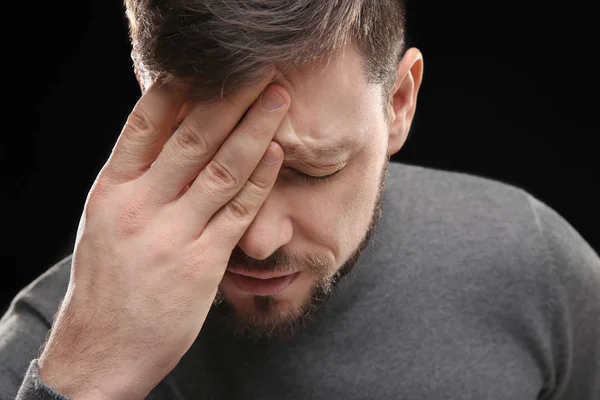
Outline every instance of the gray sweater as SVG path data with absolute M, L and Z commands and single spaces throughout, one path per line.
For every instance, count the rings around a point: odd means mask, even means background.
M 228 400 L 315 399 L 459 399 L 530 400 L 541 399 L 600 400 L 600 258 L 578 233 L 554 211 L 521 189 L 480 177 L 399 164 L 390 164 L 382 217 L 370 243 L 353 270 L 336 287 L 333 295 L 317 314 L 317 319 L 291 340 L 264 340 L 257 343 L 236 339 L 218 327 L 210 312 L 198 338 L 174 370 L 150 394 L 147 399 L 224 399 Z M 0 399 L 67 399 L 40 381 L 36 358 L 67 287 L 71 262 L 70 255 L 55 265 L 19 293 L 0 322 Z

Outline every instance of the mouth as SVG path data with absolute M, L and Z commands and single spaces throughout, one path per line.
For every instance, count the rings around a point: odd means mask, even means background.
M 285 289 L 292 284 L 292 283 L 300 273 L 299 271 L 294 273 L 253 273 L 238 271 L 228 268 L 225 273 L 225 277 L 232 280 L 238 290 L 251 295 L 259 295 L 263 296 L 279 294 Z
M 300 271 L 290 272 L 269 272 L 251 271 L 247 271 L 240 268 L 228 267 L 227 270 L 232 273 L 246 277 L 264 280 L 283 277 L 291 275 Z

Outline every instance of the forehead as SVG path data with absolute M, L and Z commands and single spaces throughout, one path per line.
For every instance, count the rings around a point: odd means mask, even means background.
M 326 104 L 331 105 L 339 104 L 339 109 L 356 106 L 364 99 L 365 91 L 369 89 L 367 83 L 364 78 L 362 57 L 351 43 L 350 43 L 330 57 L 316 60 L 284 75 L 279 73 L 272 82 L 281 85 L 289 91 L 293 102 L 298 108 L 309 109 L 315 113 Z
M 374 128 L 382 117 L 381 110 L 381 88 L 377 85 L 369 85 L 364 77 L 362 57 L 352 44 L 348 44 L 345 48 L 341 49 L 330 58 L 316 61 L 284 75 L 278 75 L 273 82 L 284 87 L 291 95 L 291 105 L 278 133 L 284 142 L 293 142 L 309 147 L 321 144 L 340 147 L 358 145 Z M 320 155 L 317 149 L 315 157 Z

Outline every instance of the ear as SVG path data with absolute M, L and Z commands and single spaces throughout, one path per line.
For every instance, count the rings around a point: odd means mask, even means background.
M 423 57 L 420 51 L 415 48 L 411 48 L 405 54 L 398 67 L 396 77 L 396 83 L 389 99 L 387 109 L 390 119 L 390 133 L 388 149 L 388 157 L 398 152 L 404 144 L 406 140 L 415 114 L 418 92 L 421 85 L 423 74 Z

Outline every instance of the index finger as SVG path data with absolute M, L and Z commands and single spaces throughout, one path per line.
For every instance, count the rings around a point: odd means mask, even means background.
M 143 174 L 154 162 L 171 133 L 171 129 L 179 113 L 189 94 L 190 85 L 167 83 L 158 78 L 139 99 L 127 119 L 120 135 L 105 166 L 105 173 L 112 182 L 121 183 L 135 179 Z

